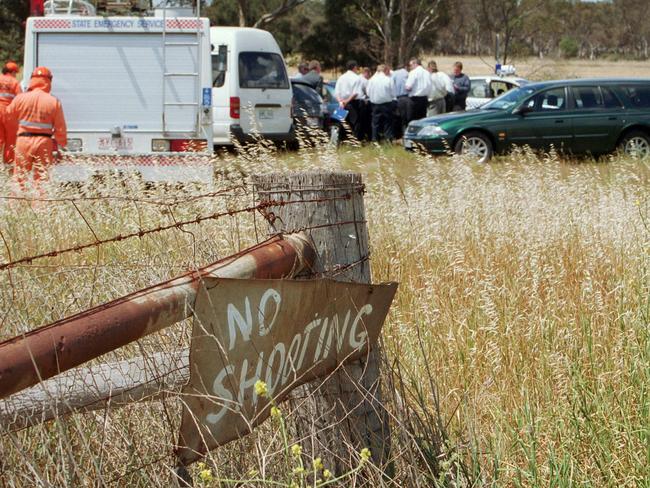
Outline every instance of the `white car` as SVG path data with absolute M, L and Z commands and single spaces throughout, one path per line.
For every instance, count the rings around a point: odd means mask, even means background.
M 466 102 L 466 110 L 479 108 L 489 101 L 512 89 L 529 83 L 529 81 L 523 78 L 508 76 L 488 75 L 486 76 L 476 76 L 470 77 L 471 85 L 471 89 Z

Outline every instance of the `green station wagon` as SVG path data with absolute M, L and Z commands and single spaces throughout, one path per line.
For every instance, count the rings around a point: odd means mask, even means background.
M 650 157 L 650 80 L 628 79 L 577 79 L 535 83 L 511 90 L 476 110 L 459 112 L 412 121 L 409 125 L 403 140 L 405 148 L 410 149 L 419 146 L 434 154 L 451 153 L 466 154 L 480 162 L 488 161 L 494 153 L 505 153 L 514 146 L 528 146 L 537 150 L 548 150 L 552 147 L 568 153 L 601 155 L 618 149 L 636 158 Z

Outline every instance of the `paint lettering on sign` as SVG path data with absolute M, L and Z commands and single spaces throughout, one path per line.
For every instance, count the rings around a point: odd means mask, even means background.
M 368 285 L 336 282 L 329 280 L 236 280 L 208 278 L 197 299 L 190 357 L 190 381 L 184 390 L 184 410 L 178 451 L 179 459 L 186 464 L 193 462 L 208 450 L 245 435 L 268 416 L 269 399 L 257 396 L 254 386 L 259 379 L 266 383 L 268 395 L 279 402 L 296 386 L 332 372 L 343 363 L 366 354 L 377 339 L 396 290 L 397 284 Z

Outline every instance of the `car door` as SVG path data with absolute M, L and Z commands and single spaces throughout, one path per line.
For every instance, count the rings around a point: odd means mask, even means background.
M 569 115 L 572 120 L 572 124 L 574 135 L 572 147 L 573 152 L 584 153 L 589 152 L 595 154 L 605 153 L 613 150 L 624 121 L 621 103 L 608 86 L 586 85 L 584 86 L 570 86 L 572 105 Z
M 507 135 L 507 140 L 510 145 L 527 146 L 536 149 L 549 150 L 552 146 L 559 149 L 569 146 L 573 137 L 570 118 L 567 117 L 567 93 L 565 87 L 555 87 L 537 93 L 523 102 L 518 109 L 519 114 L 511 119 L 506 129 Z
M 534 138 L 531 147 L 547 151 L 553 147 L 560 150 L 570 148 L 573 138 L 572 123 L 567 111 L 568 99 L 566 86 L 547 89 L 537 94 L 530 99 L 525 104 L 531 111 L 523 116 L 532 131 Z

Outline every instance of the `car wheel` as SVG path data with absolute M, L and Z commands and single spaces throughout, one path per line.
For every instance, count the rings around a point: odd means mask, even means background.
M 619 145 L 620 150 L 626 155 L 634 159 L 644 159 L 650 156 L 650 137 L 645 132 L 639 131 L 631 131 L 623 137 Z
M 489 138 L 481 132 L 474 131 L 463 134 L 457 142 L 454 149 L 456 154 L 457 154 L 469 157 L 479 163 L 484 163 L 490 160 L 493 155 L 493 145 Z

